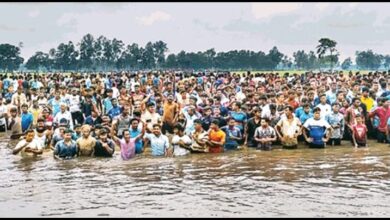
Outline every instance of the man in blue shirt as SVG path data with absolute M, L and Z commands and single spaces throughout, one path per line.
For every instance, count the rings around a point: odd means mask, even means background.
M 26 104 L 22 104 L 21 108 L 22 112 L 21 117 L 22 133 L 23 132 L 27 131 L 32 125 L 33 123 L 33 117 L 32 113 L 28 112 L 28 105 Z
M 64 132 L 64 139 L 56 143 L 55 148 L 53 154 L 55 159 L 71 159 L 77 156 L 78 149 L 77 146 L 76 142 L 73 140 L 72 139 L 72 130 L 68 129 L 67 128 Z
M 228 123 L 228 125 L 221 128 L 221 130 L 225 132 L 226 136 L 226 138 L 224 147 L 226 150 L 230 150 L 237 149 L 237 148 L 239 145 L 239 141 L 241 141 L 243 139 L 241 131 L 239 127 L 235 126 L 236 122 L 237 121 L 233 118 L 229 118 Z
M 144 143 L 145 141 L 145 146 L 147 145 L 147 141 L 150 141 L 150 143 L 152 151 L 152 155 L 155 156 L 162 156 L 167 155 L 172 153 L 168 137 L 162 134 L 161 131 L 161 126 L 158 124 L 154 124 L 153 127 L 153 133 L 149 133 L 145 134 Z
M 122 109 L 118 104 L 118 100 L 116 98 L 112 98 L 114 99 L 111 99 L 112 105 L 113 106 L 108 112 L 108 114 L 110 117 L 112 119 L 117 116 L 121 114 L 122 110 Z
M 139 124 L 140 120 L 136 118 L 134 118 L 130 120 L 130 123 L 131 125 L 129 129 L 130 137 L 133 138 L 137 137 L 140 134 L 145 132 L 145 124 L 142 124 L 142 129 L 139 129 Z M 143 152 L 143 143 L 142 139 L 139 139 L 135 141 L 136 154 L 139 154 Z
M 309 118 L 304 124 L 303 126 L 306 131 L 305 130 L 303 133 L 306 140 L 309 144 L 310 149 L 311 148 L 324 148 L 326 145 L 330 136 L 330 131 L 331 133 L 332 129 L 328 122 L 320 116 L 321 109 L 317 107 L 313 109 L 313 113 L 314 111 L 313 118 Z M 309 137 L 308 137 L 306 132 L 307 130 L 309 133 Z

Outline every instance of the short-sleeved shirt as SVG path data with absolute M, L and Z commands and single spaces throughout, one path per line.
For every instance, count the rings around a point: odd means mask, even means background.
M 77 153 L 77 145 L 75 141 L 71 140 L 66 144 L 64 140 L 62 140 L 58 142 L 57 143 L 55 146 L 54 155 L 57 155 L 62 158 L 69 159 L 74 157 Z
M 20 154 L 23 156 L 33 155 L 33 153 L 27 152 L 25 152 L 25 149 L 28 147 L 32 149 L 38 150 L 42 150 L 42 147 L 35 139 L 31 141 L 24 149 L 20 151 Z M 22 140 L 16 145 L 15 149 L 18 148 L 19 148 L 26 144 L 26 140 Z
M 29 113 L 22 113 L 21 116 L 21 121 L 22 131 L 25 132 L 30 126 L 31 124 L 32 126 L 33 120 L 34 122 L 33 116 L 32 114 L 28 112 Z
M 165 150 L 170 147 L 168 137 L 162 134 L 159 134 L 161 135 L 157 137 L 155 134 L 151 133 L 147 133 L 146 135 L 145 133 L 145 138 L 149 140 L 151 145 L 152 153 L 153 156 L 161 156 L 165 155 Z
M 212 130 L 210 130 L 209 133 L 209 139 L 210 141 L 221 142 L 223 140 L 225 140 L 226 136 L 225 132 L 224 132 L 221 130 L 216 131 Z M 219 146 L 215 146 L 214 144 L 214 147 L 210 147 L 209 150 L 211 152 L 222 152 L 223 148 L 223 145 Z
M 183 156 L 188 154 L 191 152 L 187 149 L 182 147 L 177 143 L 181 140 L 186 144 L 188 144 L 190 148 L 192 142 L 189 136 L 185 135 L 184 135 L 181 137 L 177 135 L 174 135 L 172 138 L 172 145 L 174 148 L 174 155 L 177 156 Z
M 256 128 L 255 133 L 255 137 L 260 139 L 267 138 L 272 138 L 276 136 L 276 132 L 275 132 L 274 128 L 273 128 L 269 126 L 268 126 L 265 128 L 264 129 L 261 125 L 260 127 Z
M 135 141 L 135 146 L 136 154 L 138 154 L 142 152 L 143 147 L 143 143 L 142 139 L 138 139 L 140 140 Z M 129 129 L 130 137 L 133 138 L 137 137 L 138 135 L 142 133 L 141 129 L 138 128 L 133 130 L 131 127 Z
M 99 157 L 112 157 L 113 154 L 115 150 L 115 146 L 112 140 L 107 140 L 107 143 L 110 149 L 111 148 L 113 151 L 111 155 L 108 151 L 107 153 L 106 149 L 103 147 L 103 143 L 99 140 L 96 142 L 94 156 Z
M 291 122 L 290 122 L 287 117 L 282 117 L 276 125 L 281 127 L 282 135 L 291 137 L 298 133 L 300 129 L 301 123 L 299 119 L 295 117 L 294 116 Z
M 90 136 L 87 138 L 81 137 L 77 139 L 76 143 L 78 144 L 80 155 L 86 156 L 90 156 L 92 153 L 94 149 L 96 143 L 96 139 L 91 136 Z
M 366 125 L 364 124 L 357 124 L 352 127 L 354 132 L 355 138 L 357 143 L 366 143 L 366 135 L 368 130 L 367 129 Z
M 324 138 L 326 130 L 331 127 L 330 126 L 329 124 L 326 120 L 322 119 L 316 120 L 313 118 L 311 118 L 307 120 L 303 126 L 307 129 L 309 130 L 309 135 L 313 140 L 313 144 L 315 144 L 320 145 L 324 143 L 322 139 L 323 138 Z
M 128 143 L 124 140 L 126 139 L 121 139 L 120 142 L 121 156 L 123 160 L 128 160 L 134 157 L 136 152 L 135 145 L 135 138 L 130 138 L 130 141 Z

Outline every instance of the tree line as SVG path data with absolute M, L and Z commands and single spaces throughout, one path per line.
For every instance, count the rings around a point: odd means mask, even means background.
M 109 39 L 104 36 L 95 37 L 91 34 L 87 34 L 77 43 L 72 42 L 62 43 L 46 52 L 38 51 L 25 61 L 20 55 L 21 45 L 0 44 L 0 71 L 11 71 L 18 70 L 22 66 L 27 69 L 33 71 L 96 71 L 162 69 L 191 69 L 195 70 L 208 69 L 239 70 L 269 70 L 284 69 L 313 70 L 324 68 L 333 70 L 334 67 L 340 67 L 345 70 L 350 69 L 353 64 L 351 58 L 346 59 L 340 64 L 338 51 L 336 48 L 337 42 L 328 38 L 321 38 L 315 50 L 307 52 L 303 50 L 296 51 L 291 58 L 280 52 L 276 46 L 267 52 L 246 50 L 233 50 L 225 52 L 216 52 L 213 48 L 205 51 L 193 52 L 182 51 L 176 54 L 172 53 L 168 55 L 168 48 L 166 43 L 162 41 L 149 42 L 143 47 L 135 43 L 127 45 L 117 38 Z M 356 51 L 355 65 L 361 69 L 376 70 L 382 67 L 386 69 L 390 67 L 390 55 L 375 54 L 371 49 L 366 51 Z

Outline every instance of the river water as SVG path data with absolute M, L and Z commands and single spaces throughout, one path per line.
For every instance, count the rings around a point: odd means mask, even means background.
M 48 153 L 39 158 L 24 158 L 12 155 L 7 139 L 0 137 L 0 217 L 30 216 L 59 217 L 95 217 L 168 217 L 173 216 L 182 217 L 338 217 L 382 217 L 390 215 L 390 148 L 386 145 L 371 144 L 369 148 L 354 149 L 349 145 L 324 149 L 309 149 L 302 146 L 295 150 L 275 149 L 269 152 L 246 149 L 220 154 L 195 154 L 181 158 L 154 158 L 146 154 L 129 161 L 122 161 L 118 150 L 111 159 L 80 158 L 67 161 L 57 161 Z

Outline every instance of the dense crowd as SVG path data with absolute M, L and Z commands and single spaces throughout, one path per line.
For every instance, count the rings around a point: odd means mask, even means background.
M 390 109 L 390 79 L 387 72 L 372 72 L 367 74 L 335 72 L 307 73 L 302 74 L 250 73 L 238 74 L 226 72 L 111 72 L 109 73 L 73 73 L 65 74 L 57 73 L 35 74 L 30 73 L 1 75 L 0 88 L 2 92 L 0 99 L 0 130 L 7 133 L 13 139 L 20 139 L 13 149 L 13 154 L 36 155 L 52 151 L 56 158 L 70 159 L 79 156 L 111 157 L 118 146 L 123 160 L 131 159 L 137 154 L 145 153 L 145 149 L 150 148 L 152 156 L 181 156 L 193 153 L 219 153 L 244 147 L 249 147 L 261 150 L 272 150 L 273 146 L 280 145 L 287 149 L 293 149 L 302 144 L 315 148 L 340 145 L 341 141 L 350 142 L 352 147 L 367 147 L 367 139 L 371 138 L 383 143 L 389 143 Z

